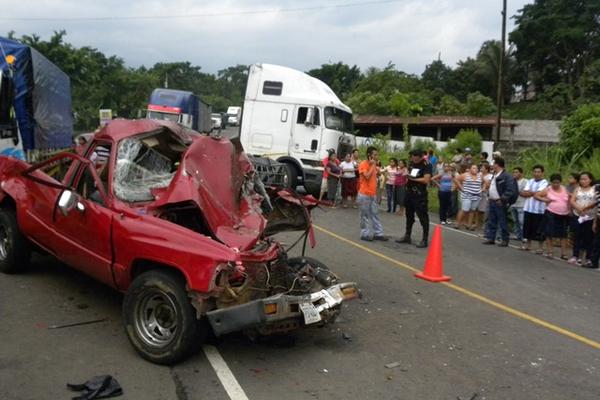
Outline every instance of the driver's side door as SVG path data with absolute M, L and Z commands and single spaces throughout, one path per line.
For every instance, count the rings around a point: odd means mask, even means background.
M 48 166 L 43 163 L 33 167 L 23 173 L 31 181 L 33 190 L 28 192 L 35 198 L 33 203 L 37 205 L 32 216 L 43 223 L 43 230 L 39 230 L 33 238 L 67 264 L 105 283 L 113 285 L 112 272 L 112 246 L 111 241 L 112 211 L 107 207 L 108 199 L 105 185 L 100 178 L 110 168 L 110 144 L 102 144 L 94 143 L 89 149 L 87 159 L 72 153 L 65 153 L 60 157 L 73 159 L 73 164 L 60 184 L 44 173 Z M 61 199 L 68 194 L 71 196 L 75 204 L 71 209 L 61 208 Z M 50 160 L 50 166 L 57 162 Z M 98 150 L 102 145 L 102 151 Z

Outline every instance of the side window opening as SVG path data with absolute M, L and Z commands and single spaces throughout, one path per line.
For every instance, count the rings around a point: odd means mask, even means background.
M 92 162 L 91 166 L 84 166 L 77 184 L 76 190 L 82 197 L 103 205 L 102 197 L 97 183 L 94 179 L 92 174 L 89 168 L 94 168 L 101 181 L 100 184 L 105 193 L 107 194 L 109 165 L 111 146 L 109 143 L 99 143 L 94 145 L 89 157 Z
M 262 93 L 266 95 L 272 95 L 279 96 L 283 93 L 282 92 L 283 83 L 279 81 L 265 81 L 263 85 L 263 88 Z

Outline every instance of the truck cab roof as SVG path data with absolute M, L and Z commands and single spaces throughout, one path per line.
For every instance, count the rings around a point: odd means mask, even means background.
M 329 105 L 350 113 L 352 112 L 324 82 L 303 72 L 281 66 L 270 64 L 259 63 L 251 66 L 249 73 L 248 83 L 246 91 L 245 100 L 253 100 L 272 101 L 275 96 L 277 96 L 277 102 L 299 104 L 311 104 L 323 106 Z M 274 88 L 279 88 L 279 90 L 269 90 L 269 87 Z

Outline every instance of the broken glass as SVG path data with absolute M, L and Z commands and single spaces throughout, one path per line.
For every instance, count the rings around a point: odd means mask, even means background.
M 172 168 L 172 163 L 170 159 L 147 145 L 142 140 L 135 138 L 129 138 L 124 140 L 120 143 L 117 155 L 114 178 L 114 191 L 116 196 L 120 199 L 128 202 L 151 201 L 155 199 L 150 190 L 157 188 L 163 188 L 169 185 L 173 177 L 175 172 L 171 172 Z

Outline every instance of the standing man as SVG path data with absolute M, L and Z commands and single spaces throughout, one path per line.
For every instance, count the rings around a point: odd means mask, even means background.
M 432 174 L 431 165 L 426 162 L 423 157 L 423 151 L 419 149 L 415 149 L 410 152 L 411 160 L 408 169 L 408 182 L 406 186 L 405 202 L 406 218 L 406 227 L 405 236 L 396 242 L 410 244 L 411 240 L 412 227 L 415 221 L 415 212 L 417 215 L 422 228 L 423 234 L 422 241 L 418 243 L 416 247 L 420 248 L 424 248 L 428 246 L 429 221 L 428 210 L 428 197 L 427 188 L 431 180 Z
M 596 216 L 595 216 L 593 224 L 593 231 L 594 235 L 593 242 L 592 254 L 590 259 L 591 263 L 590 269 L 591 268 L 599 269 L 600 253 L 600 183 L 595 185 Z
M 525 197 L 521 196 L 521 192 L 523 192 L 528 181 L 523 177 L 523 169 L 520 167 L 515 167 L 513 170 L 513 178 L 516 182 L 518 187 L 519 192 L 519 196 L 514 204 L 510 206 L 509 210 L 511 214 L 513 221 L 514 233 L 516 237 L 519 241 L 523 242 L 523 231 L 524 213 L 523 209 L 525 202 Z
M 485 240 L 483 244 L 491 245 L 495 244 L 496 233 L 499 226 L 501 230 L 501 247 L 507 247 L 509 243 L 509 234 L 507 220 L 508 207 L 518 195 L 513 177 L 504 170 L 505 164 L 504 159 L 500 158 L 496 158 L 493 166 L 494 172 L 489 188 L 488 197 L 488 217 L 485 229 Z
M 388 238 L 383 235 L 383 228 L 378 215 L 378 206 L 376 197 L 377 193 L 377 185 L 379 170 L 377 166 L 379 159 L 378 153 L 375 147 L 371 146 L 367 148 L 367 160 L 361 162 L 359 166 L 359 187 L 357 199 L 360 217 L 361 240 L 368 241 L 378 240 L 387 242 Z M 372 229 L 373 235 L 371 233 Z

